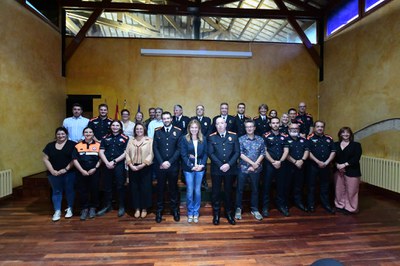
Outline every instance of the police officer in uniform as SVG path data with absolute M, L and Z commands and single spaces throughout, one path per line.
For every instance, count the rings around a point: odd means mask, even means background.
M 245 103 L 239 103 L 237 106 L 237 115 L 233 118 L 235 118 L 235 125 L 236 131 L 238 138 L 246 134 L 245 125 L 245 121 L 251 119 L 251 118 L 245 115 Z
M 287 141 L 289 149 L 289 154 L 287 158 L 288 164 L 288 168 L 289 184 L 292 184 L 287 191 L 290 195 L 290 191 L 292 191 L 291 187 L 293 187 L 293 197 L 295 206 L 301 210 L 305 212 L 309 210 L 304 206 L 303 201 L 303 189 L 305 170 L 305 162 L 309 156 L 309 147 L 308 140 L 300 136 L 300 128 L 298 124 L 294 123 L 289 125 L 289 135 Z
M 310 147 L 310 163 L 307 177 L 308 193 L 308 208 L 311 212 L 315 211 L 315 195 L 316 178 L 319 177 L 320 189 L 320 197 L 323 208 L 329 213 L 334 214 L 334 210 L 329 202 L 329 192 L 331 169 L 330 164 L 335 156 L 335 148 L 333 140 L 331 136 L 324 134 L 325 122 L 319 120 L 314 123 L 314 133 L 308 136 Z
M 265 164 L 266 168 L 263 181 L 262 204 L 262 214 L 265 218 L 269 216 L 268 208 L 269 210 L 270 195 L 271 185 L 273 177 L 275 176 L 277 192 L 276 199 L 277 209 L 285 216 L 289 216 L 288 205 L 286 195 L 287 182 L 286 167 L 286 159 L 289 152 L 287 141 L 287 136 L 279 132 L 279 126 L 280 120 L 276 117 L 272 117 L 270 123 L 271 131 L 264 134 L 264 140 L 266 147 L 266 162 Z
M 164 193 L 166 182 L 168 182 L 168 188 L 169 186 L 171 211 L 175 221 L 179 221 L 180 219 L 178 193 L 178 188 L 177 184 L 178 178 L 180 153 L 179 146 L 179 140 L 181 136 L 181 129 L 177 127 L 172 126 L 172 116 L 170 112 L 162 112 L 162 118 L 163 126 L 156 129 L 154 134 L 153 145 L 153 150 L 157 172 L 157 199 L 156 222 L 160 223 L 162 220 L 164 205 Z
M 237 136 L 234 132 L 226 131 L 227 123 L 222 117 L 218 117 L 215 121 L 217 132 L 211 134 L 208 139 L 208 153 L 211 160 L 212 191 L 213 219 L 213 224 L 218 225 L 220 220 L 221 196 L 222 181 L 224 183 L 225 201 L 225 211 L 228 222 L 232 225 L 236 223 L 234 218 L 233 209 L 232 187 L 235 176 L 237 172 L 237 161 L 240 155 L 240 145 Z
M 229 107 L 228 103 L 224 103 L 226 102 L 220 104 L 220 115 L 218 115 L 213 118 L 212 127 L 212 132 L 217 132 L 216 126 L 216 122 L 217 118 L 222 117 L 226 123 L 227 124 L 226 129 L 227 131 L 236 132 L 235 122 L 235 118 L 233 116 L 229 115 Z
M 298 113 L 296 119 L 296 120 L 300 119 L 303 122 L 306 136 L 307 136 L 313 132 L 314 131 L 313 124 L 314 124 L 312 115 L 308 113 L 306 113 L 306 105 L 304 102 L 300 102 L 298 108 Z
M 125 150 L 130 137 L 123 134 L 122 123 L 115 119 L 111 124 L 111 133 L 105 136 L 101 141 L 99 155 L 104 164 L 103 181 L 105 195 L 104 200 L 105 206 L 96 214 L 100 217 L 111 210 L 113 180 L 113 176 L 115 176 L 115 181 L 117 188 L 119 208 L 118 213 L 118 217 L 125 215 L 125 183 L 126 179 L 125 172 Z
M 174 113 L 172 125 L 176 127 L 180 128 L 183 136 L 187 134 L 187 125 L 189 124 L 190 120 L 190 118 L 186 116 L 183 115 L 183 109 L 181 105 L 178 104 L 174 106 Z
M 288 111 L 289 120 L 290 122 L 289 124 L 299 124 L 300 136 L 305 137 L 307 137 L 309 133 L 308 132 L 305 127 L 304 123 L 303 122 L 300 118 L 297 118 L 297 110 L 294 108 L 290 108 Z
M 256 129 L 255 134 L 259 136 L 263 136 L 266 132 L 270 131 L 271 129 L 269 125 L 270 122 L 268 117 L 267 114 L 268 110 L 268 106 L 265 104 L 261 104 L 258 109 L 259 113 L 260 114 L 252 119 L 255 121 Z
M 98 106 L 99 116 L 95 117 L 90 120 L 88 124 L 88 127 L 92 128 L 94 133 L 94 140 L 98 142 L 100 142 L 104 136 L 106 136 L 109 132 L 111 123 L 114 121 L 108 117 L 108 108 L 107 104 L 101 104 Z

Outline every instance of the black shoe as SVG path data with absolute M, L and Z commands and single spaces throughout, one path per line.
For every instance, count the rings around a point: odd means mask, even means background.
M 308 210 L 302 203 L 296 203 L 295 206 L 299 209 L 305 212 L 309 211 Z
M 308 208 L 309 212 L 314 213 L 315 211 L 315 207 L 312 205 L 308 206 Z
M 97 212 L 97 216 L 102 216 L 107 213 L 111 211 L 112 210 L 112 206 L 110 205 L 109 205 L 105 207 L 104 208 Z
M 162 219 L 162 213 L 160 212 L 156 212 L 156 216 L 155 220 L 157 223 L 161 223 Z
M 267 210 L 263 210 L 262 213 L 261 213 L 264 218 L 268 217 L 269 215 L 269 211 Z
M 279 207 L 278 210 L 279 211 L 286 217 L 290 216 L 289 211 L 284 207 Z
M 180 216 L 179 211 L 174 210 L 172 214 L 173 214 L 174 221 L 178 222 L 179 220 L 180 222 Z
M 327 212 L 331 214 L 335 214 L 335 210 L 330 206 L 328 205 L 324 205 L 323 207 Z
M 118 217 L 120 217 L 124 216 L 125 212 L 125 208 L 124 207 L 120 207 L 122 208 L 119 208 L 118 213 Z
M 229 224 L 234 225 L 236 224 L 235 220 L 232 214 L 227 214 L 226 217 L 227 219 Z
M 213 224 L 215 225 L 219 225 L 220 221 L 220 217 L 219 213 L 214 213 L 213 218 Z
M 201 189 L 202 187 L 202 190 L 208 191 L 208 187 L 209 189 L 208 184 L 205 178 L 202 182 Z

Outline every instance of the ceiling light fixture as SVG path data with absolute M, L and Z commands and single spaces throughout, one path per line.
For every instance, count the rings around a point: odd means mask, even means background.
M 252 52 L 242 51 L 228 51 L 206 50 L 182 50 L 160 49 L 145 49 L 141 48 L 141 55 L 146 56 L 152 56 L 187 57 L 195 57 L 218 58 L 252 58 Z

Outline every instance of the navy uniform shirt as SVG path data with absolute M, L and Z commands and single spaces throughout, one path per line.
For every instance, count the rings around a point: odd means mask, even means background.
M 296 120 L 298 120 L 298 119 L 302 121 L 304 125 L 304 129 L 306 133 L 304 134 L 308 135 L 310 131 L 310 127 L 312 127 L 314 123 L 313 121 L 313 117 L 310 114 L 306 113 L 302 115 L 299 114 L 296 116 Z
M 297 139 L 295 139 L 289 136 L 287 139 L 287 141 L 289 149 L 289 154 L 292 158 L 296 160 L 300 160 L 303 158 L 304 152 L 309 150 L 309 144 L 308 140 L 302 137 L 297 137 Z
M 319 136 L 314 133 L 313 133 L 308 136 L 308 138 L 310 147 L 310 151 L 313 155 L 314 157 L 323 162 L 327 160 L 329 157 L 331 152 L 335 152 L 334 142 L 331 136 L 325 134 L 321 136 Z
M 109 118 L 101 119 L 100 117 L 97 117 L 93 118 L 89 121 L 88 126 L 89 127 L 93 129 L 94 136 L 95 136 L 97 140 L 101 141 L 103 137 L 107 135 L 109 132 L 110 127 L 113 120 Z
M 198 120 L 201 125 L 201 131 L 204 137 L 207 138 L 210 133 L 211 135 L 212 127 L 211 119 L 208 117 L 203 116 L 203 117 L 194 116 L 190 119 L 193 120 Z
M 283 124 L 279 126 L 279 132 L 283 134 L 288 135 L 288 128 L 289 130 L 288 125 L 283 125 Z
M 234 117 L 235 119 L 235 126 L 236 132 L 238 136 L 239 137 L 240 137 L 246 134 L 244 122 L 249 119 L 251 118 L 245 115 L 242 115 L 243 118 L 241 120 L 239 114 L 238 114 Z
M 100 149 L 104 149 L 104 154 L 106 157 L 108 161 L 112 161 L 122 155 L 125 151 L 128 141 L 129 141 L 129 137 L 123 134 L 119 134 L 115 135 L 113 134 L 107 134 L 101 141 L 100 145 Z
M 240 147 L 238 139 L 236 133 L 228 131 L 227 130 L 223 139 L 217 132 L 211 134 L 208 139 L 208 154 L 211 161 L 211 175 L 235 175 L 237 170 L 237 161 L 240 156 Z M 220 170 L 221 165 L 228 163 L 231 168 L 225 173 Z
M 272 158 L 272 159 L 276 160 L 280 160 L 283 154 L 285 146 L 286 147 L 288 147 L 287 140 L 287 135 L 280 133 L 276 135 L 271 131 L 265 133 L 263 137 L 266 148 L 267 151 Z
M 226 116 L 226 117 L 226 124 L 227 122 L 226 130 L 228 131 L 235 132 L 236 134 L 235 119 L 233 116 L 229 115 Z M 216 126 L 216 122 L 217 118 L 222 117 L 221 115 L 217 115 L 219 116 L 215 116 L 212 121 L 212 132 L 217 132 Z
M 167 134 L 165 127 L 159 127 L 155 129 L 153 141 L 153 150 L 154 156 L 156 160 L 154 161 L 160 166 L 164 161 L 168 161 L 171 165 L 168 170 L 177 170 L 180 156 L 180 152 L 179 143 L 182 132 L 180 128 L 172 126 Z
M 264 120 L 261 116 L 257 116 L 252 119 L 256 122 L 255 123 L 256 128 L 255 133 L 257 135 L 262 136 L 267 132 L 271 130 L 271 129 L 269 125 L 270 121 L 268 117 L 266 116 L 265 115 Z
M 176 116 L 173 116 L 172 118 L 173 120 L 172 125 L 181 129 L 181 133 L 182 135 L 186 135 L 187 131 L 187 127 L 190 121 L 190 118 L 182 115 L 178 121 Z

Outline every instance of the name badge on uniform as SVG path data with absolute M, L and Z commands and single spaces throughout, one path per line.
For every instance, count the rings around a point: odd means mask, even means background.
M 319 141 L 316 139 L 312 139 L 312 143 L 313 141 L 315 143 Z
M 292 143 L 294 141 L 292 140 L 288 140 L 288 143 Z
M 229 139 L 227 140 L 232 141 L 232 138 L 230 137 L 227 138 Z
M 268 137 L 269 140 L 273 140 L 275 138 L 273 137 Z

